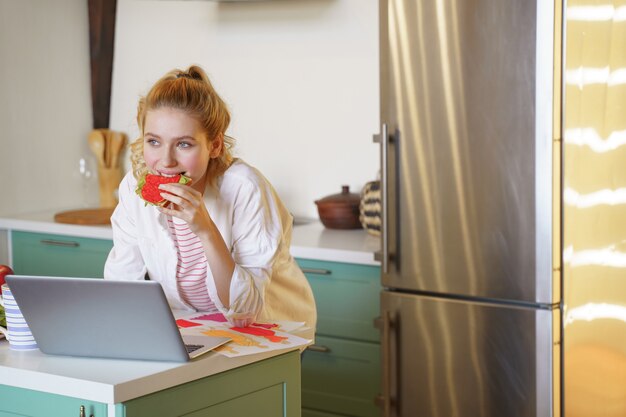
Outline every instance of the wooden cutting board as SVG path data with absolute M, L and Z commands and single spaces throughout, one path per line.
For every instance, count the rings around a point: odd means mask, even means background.
M 83 209 L 66 211 L 55 214 L 54 219 L 55 222 L 68 224 L 91 225 L 106 225 L 110 224 L 110 218 L 113 212 L 114 208 L 95 208 L 93 209 Z

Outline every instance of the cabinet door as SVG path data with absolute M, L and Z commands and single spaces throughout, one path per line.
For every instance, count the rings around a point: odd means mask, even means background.
M 85 406 L 85 416 L 107 417 L 107 406 L 106 404 L 53 394 L 13 387 L 5 385 L 0 385 L 0 417 L 54 417 L 79 416 L 81 406 Z
M 365 342 L 360 342 L 320 336 L 316 336 L 314 350 L 307 348 L 302 359 L 302 407 L 345 415 L 365 417 L 374 417 L 379 415 L 379 409 L 375 406 L 374 399 L 380 391 L 380 344 Z
M 305 274 L 312 288 L 314 293 L 318 316 L 316 333 L 319 335 L 334 336 L 359 340 L 378 342 L 380 338 L 379 331 L 374 328 L 373 322 L 375 318 L 379 316 L 380 294 L 380 268 L 376 266 L 371 266 L 332 262 L 325 262 L 298 258 L 297 262 Z
M 113 245 L 111 240 L 84 238 L 27 232 L 13 231 L 11 235 L 13 259 L 13 268 L 16 274 L 27 275 L 57 276 L 74 277 L 103 278 L 104 263 Z
M 233 417 L 267 416 L 296 417 L 300 415 L 301 402 L 300 395 L 300 351 L 293 351 L 285 354 L 228 371 L 116 405 L 116 417 L 173 417 L 177 416 L 200 417 L 228 416 Z

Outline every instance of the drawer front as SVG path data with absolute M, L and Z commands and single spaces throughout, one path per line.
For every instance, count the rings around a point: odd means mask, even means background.
M 12 386 L 0 385 L 0 416 L 33 417 L 68 416 L 79 416 L 81 406 L 85 406 L 85 415 L 97 417 L 107 417 L 107 406 L 106 404 L 53 394 L 13 387 Z
M 375 343 L 351 341 L 321 336 L 316 336 L 315 346 L 306 350 L 302 358 L 302 407 L 327 412 L 354 416 L 371 417 L 379 416 L 379 410 L 374 403 L 374 399 L 380 391 L 380 346 Z
M 113 245 L 111 240 L 85 238 L 37 233 L 13 231 L 11 236 L 13 259 L 13 268 L 16 274 L 31 275 L 103 278 L 104 263 Z
M 379 315 L 380 279 L 380 267 L 371 266 L 310 260 L 306 259 L 297 259 L 298 263 L 305 274 L 314 292 L 318 317 L 316 335 L 337 336 L 345 338 L 378 342 L 380 338 L 379 332 L 374 328 L 373 321 Z

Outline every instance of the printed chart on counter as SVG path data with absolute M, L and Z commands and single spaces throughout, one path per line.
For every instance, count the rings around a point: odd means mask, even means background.
M 213 350 L 228 357 L 234 357 L 294 347 L 303 347 L 311 343 L 311 341 L 288 333 L 303 328 L 304 322 L 277 321 L 269 323 L 253 323 L 247 327 L 232 326 L 219 311 L 205 313 L 193 313 L 180 316 L 176 322 L 183 335 L 205 335 L 232 338 L 230 342 Z

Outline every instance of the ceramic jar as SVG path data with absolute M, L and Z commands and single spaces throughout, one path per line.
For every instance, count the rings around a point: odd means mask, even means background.
M 324 226 L 330 229 L 358 229 L 362 227 L 359 217 L 359 207 L 361 199 L 360 195 L 356 193 L 350 193 L 349 186 L 343 184 L 341 193 L 330 195 L 316 201 L 319 217 Z

